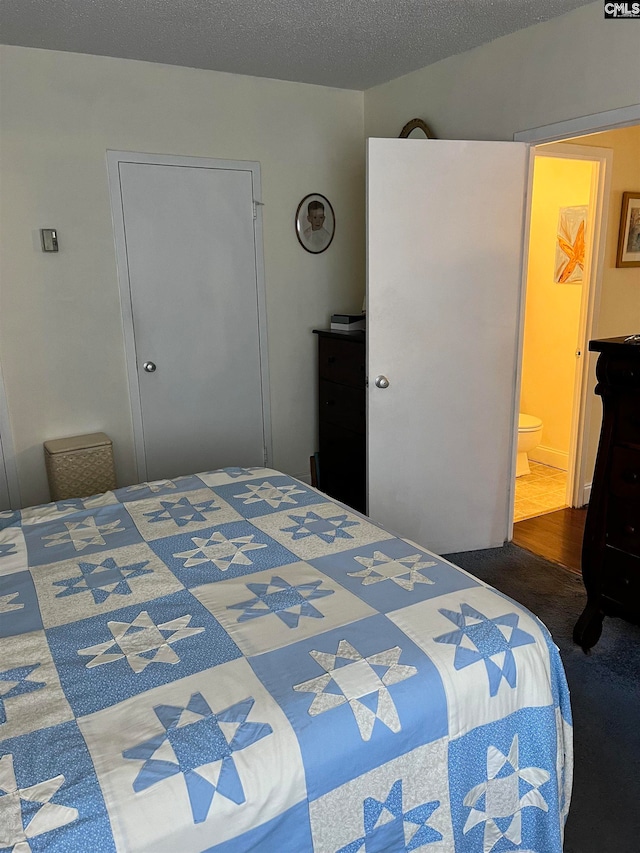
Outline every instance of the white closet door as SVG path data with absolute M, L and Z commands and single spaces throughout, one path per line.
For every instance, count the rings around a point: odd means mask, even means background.
M 521 143 L 394 139 L 370 139 L 368 147 L 368 512 L 373 519 L 441 554 L 501 545 L 507 536 L 513 447 L 518 334 L 522 280 L 523 223 L 528 147 Z M 375 385 L 379 375 L 389 379 L 386 389 Z
M 232 168 L 213 168 L 133 162 L 118 162 L 118 174 L 127 275 L 130 294 L 143 440 L 143 459 L 138 452 L 140 476 L 149 479 L 172 477 L 225 466 L 252 466 L 265 464 L 265 432 L 257 280 L 252 171 Z

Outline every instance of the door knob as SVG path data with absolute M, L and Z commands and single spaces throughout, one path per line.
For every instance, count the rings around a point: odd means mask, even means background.
M 156 371 L 156 365 L 154 362 L 148 361 L 143 364 L 143 368 L 146 372 L 151 373 Z
M 380 375 L 375 378 L 375 384 L 377 388 L 386 389 L 390 385 L 389 381 L 387 377 L 383 375 Z

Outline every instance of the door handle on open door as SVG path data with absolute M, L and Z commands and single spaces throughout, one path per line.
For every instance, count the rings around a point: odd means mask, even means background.
M 150 361 L 143 363 L 143 368 L 146 372 L 151 373 L 156 371 L 156 364 Z
M 375 383 L 376 387 L 383 389 L 389 388 L 389 381 L 387 377 L 383 375 L 376 376 Z

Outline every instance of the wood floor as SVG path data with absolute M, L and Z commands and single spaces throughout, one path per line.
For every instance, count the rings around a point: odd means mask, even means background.
M 518 522 L 514 524 L 513 543 L 553 562 L 558 563 L 575 572 L 580 573 L 580 560 L 584 527 L 586 516 L 586 508 L 577 509 L 567 508 Z

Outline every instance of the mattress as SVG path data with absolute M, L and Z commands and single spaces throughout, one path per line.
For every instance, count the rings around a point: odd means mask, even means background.
M 228 468 L 0 514 L 0 850 L 16 853 L 66 851 L 168 853 L 274 851 L 401 851 L 560 852 L 572 780 L 572 729 L 568 690 L 558 651 L 545 627 L 530 612 L 461 569 L 296 480 L 268 468 Z

